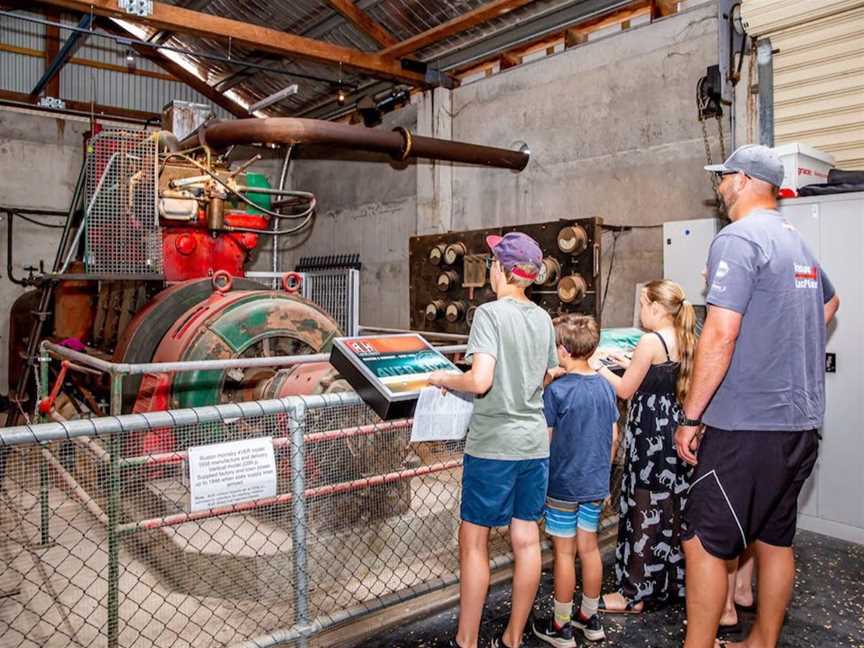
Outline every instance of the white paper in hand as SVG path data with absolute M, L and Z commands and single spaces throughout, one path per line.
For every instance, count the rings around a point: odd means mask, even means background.
M 420 442 L 450 440 L 459 440 L 464 439 L 473 409 L 473 396 L 459 392 L 446 392 L 436 387 L 426 387 L 421 390 L 415 411 L 411 435 L 411 442 Z

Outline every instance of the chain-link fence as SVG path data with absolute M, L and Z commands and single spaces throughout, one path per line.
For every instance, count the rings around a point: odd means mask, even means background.
M 410 420 L 383 422 L 352 393 L 343 393 L 44 424 L 0 430 L 0 443 L 7 455 L 0 501 L 0 645 L 10 648 L 37 646 L 232 646 L 303 645 L 316 631 L 457 581 L 457 541 L 462 445 L 456 442 L 409 444 Z M 272 439 L 276 494 L 193 510 L 189 463 L 197 448 L 224 449 L 227 442 Z M 504 529 L 493 532 L 489 555 L 497 566 L 508 563 L 510 553 Z M 210 473 L 225 484 L 231 471 Z

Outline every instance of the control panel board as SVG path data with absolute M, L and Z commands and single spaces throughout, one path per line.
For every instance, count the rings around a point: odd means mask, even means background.
M 493 256 L 484 241 L 488 235 L 502 235 L 512 231 L 520 231 L 535 239 L 543 252 L 543 267 L 537 279 L 527 292 L 528 296 L 552 316 L 570 312 L 590 314 L 599 320 L 601 219 L 562 220 L 544 223 L 411 237 L 409 244 L 411 330 L 459 334 L 467 334 L 477 306 L 496 299 L 490 286 L 487 260 Z

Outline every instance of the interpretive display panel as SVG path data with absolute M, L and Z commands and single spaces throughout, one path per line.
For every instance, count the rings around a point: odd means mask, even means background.
M 371 408 L 384 419 L 400 418 L 410 416 L 413 412 L 420 390 L 428 384 L 428 377 L 434 371 L 441 370 L 459 372 L 458 368 L 418 334 L 399 334 L 335 339 L 331 353 L 330 362 L 351 385 Z

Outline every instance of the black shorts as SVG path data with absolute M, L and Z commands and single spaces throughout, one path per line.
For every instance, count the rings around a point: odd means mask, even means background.
M 758 540 L 774 546 L 787 547 L 792 545 L 797 525 L 797 499 L 803 485 L 812 471 L 817 458 L 819 437 L 816 430 L 798 431 L 729 431 L 707 427 L 698 450 L 698 460 L 683 513 L 683 539 L 689 539 L 697 535 L 705 549 L 714 556 L 726 560 L 737 557 L 751 542 Z

